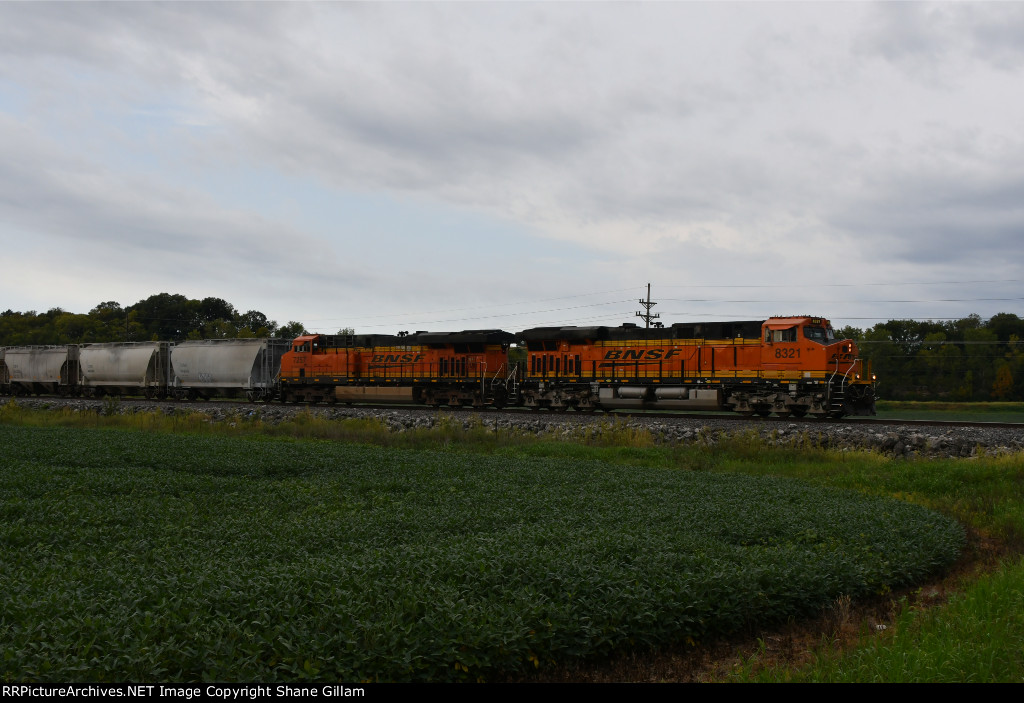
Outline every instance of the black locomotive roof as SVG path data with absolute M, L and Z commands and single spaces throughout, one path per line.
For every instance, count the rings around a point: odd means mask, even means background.
M 669 327 L 655 328 L 642 328 L 634 324 L 627 324 L 617 327 L 576 327 L 572 326 L 531 328 L 518 333 L 517 338 L 527 342 L 552 340 L 575 341 L 623 340 L 638 339 L 710 339 L 759 338 L 763 321 L 720 321 L 693 323 L 676 323 Z
M 525 330 L 515 335 L 519 340 L 526 341 L 559 340 L 575 341 L 598 340 L 607 339 L 608 328 L 599 326 L 587 327 L 541 327 Z
M 753 321 L 721 321 L 693 323 L 676 323 L 671 326 L 673 333 L 671 338 L 680 339 L 710 339 L 759 338 L 763 321 L 755 320 Z
M 418 344 L 507 344 L 516 340 L 515 335 L 502 330 L 491 329 L 487 330 L 465 330 L 458 332 L 418 332 L 411 336 Z
M 326 335 L 324 343 L 326 348 L 360 347 L 364 348 L 419 345 L 474 344 L 507 344 L 515 341 L 515 336 L 501 330 L 466 330 L 458 332 L 429 332 L 419 331 L 413 334 L 399 335 L 374 334 L 366 335 Z

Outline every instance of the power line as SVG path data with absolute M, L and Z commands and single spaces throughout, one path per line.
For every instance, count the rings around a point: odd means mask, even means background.
M 513 306 L 534 305 L 540 303 L 559 300 L 564 300 L 623 292 L 629 290 L 636 290 L 632 287 L 605 291 L 586 293 L 527 301 L 489 304 L 476 306 L 428 311 L 421 311 L 410 314 L 415 315 L 432 315 L 483 309 L 490 309 Z M 397 313 L 388 315 L 377 315 L 340 318 L 317 318 L 311 321 L 317 322 L 374 319 L 401 317 L 409 315 L 409 313 Z M 628 300 L 593 303 L 590 306 L 618 303 L 628 303 Z M 515 314 L 531 314 L 529 313 L 511 313 Z M 588 307 L 584 305 L 575 307 Z M 480 319 L 478 318 L 464 318 L 468 319 Z
M 986 280 L 950 281 L 876 283 L 824 283 L 811 286 L 795 286 L 791 284 L 728 284 L 712 285 L 690 284 L 661 286 L 665 288 L 724 288 L 728 289 L 749 288 L 763 289 L 770 288 L 786 288 L 801 287 L 814 289 L 827 288 L 869 287 L 892 286 L 937 285 L 961 285 L 985 283 L 1021 283 L 1022 279 L 990 279 Z

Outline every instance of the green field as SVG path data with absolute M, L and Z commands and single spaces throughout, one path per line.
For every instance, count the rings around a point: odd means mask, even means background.
M 0 425 L 0 591 L 5 599 L 0 629 L 4 681 L 478 680 L 636 648 L 705 641 L 755 624 L 766 625 L 817 613 L 840 594 L 867 596 L 921 580 L 956 559 L 964 542 L 960 525 L 916 505 L 779 478 L 617 464 L 580 458 L 411 450 L 321 441 L 274 440 L 100 429 L 19 427 Z
M 326 421 L 305 414 L 278 426 L 240 417 L 213 424 L 200 414 L 117 414 L 27 411 L 13 403 L 0 408 L 0 643 L 3 681 L 284 680 L 506 680 L 550 674 L 560 681 L 578 665 L 616 673 L 616 660 L 640 661 L 713 643 L 726 633 L 746 635 L 836 614 L 837 606 L 890 599 L 895 618 L 883 633 L 862 622 L 860 643 L 844 647 L 828 632 L 801 657 L 781 659 L 753 646 L 733 669 L 709 675 L 716 681 L 1024 681 L 1024 462 L 1020 456 L 911 462 L 869 453 L 767 448 L 752 434 L 677 447 L 657 446 L 646 433 L 613 423 L 599 433 L 577 432 L 558 441 L 460 422 L 396 434 L 371 421 Z M 958 552 L 963 532 L 950 517 L 974 534 L 958 568 L 987 554 L 1004 554 L 996 572 L 965 570 L 948 601 L 924 608 L 899 585 L 929 579 Z

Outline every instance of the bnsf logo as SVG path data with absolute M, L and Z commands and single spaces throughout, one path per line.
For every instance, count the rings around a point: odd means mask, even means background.
M 424 358 L 424 354 L 405 353 L 407 354 L 377 354 L 372 357 L 372 363 L 415 363 L 420 361 Z
M 650 360 L 669 359 L 679 354 L 679 350 L 648 349 L 634 350 L 629 348 L 624 350 L 611 350 L 606 352 L 604 360 Z

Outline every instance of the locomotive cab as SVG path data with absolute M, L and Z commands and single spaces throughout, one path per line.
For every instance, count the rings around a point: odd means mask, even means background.
M 810 391 L 812 411 L 833 415 L 874 415 L 874 400 L 873 379 L 866 374 L 855 343 L 851 340 L 838 340 L 828 319 L 814 317 L 769 318 L 763 325 L 762 366 L 764 377 L 777 379 L 781 383 L 789 383 L 791 390 Z

